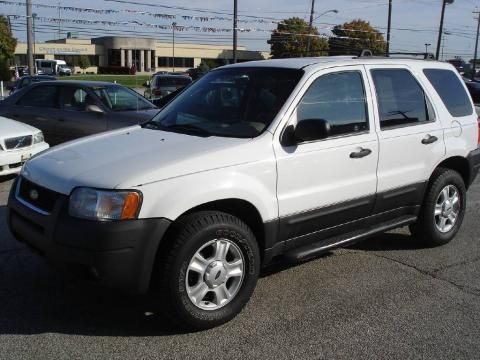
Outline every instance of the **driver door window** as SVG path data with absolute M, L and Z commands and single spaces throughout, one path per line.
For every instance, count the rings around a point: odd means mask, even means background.
M 330 136 L 337 136 L 360 133 L 369 130 L 365 92 L 361 72 L 345 72 L 329 74 L 319 77 L 309 88 L 302 99 L 297 109 L 297 117 L 298 121 L 309 119 L 318 119 L 326 120 L 330 126 Z

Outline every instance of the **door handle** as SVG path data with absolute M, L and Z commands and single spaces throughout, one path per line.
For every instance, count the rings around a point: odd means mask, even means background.
M 34 118 L 36 121 L 44 121 L 48 120 L 46 118 L 41 116 L 38 116 Z
M 20 117 L 19 114 L 13 114 L 11 115 L 15 118 L 19 118 Z
M 424 137 L 421 142 L 425 145 L 431 144 L 437 141 L 439 139 L 435 136 L 428 135 Z
M 60 122 L 64 122 L 66 120 L 63 118 L 58 118 L 57 120 Z
M 356 152 L 352 152 L 350 155 L 350 158 L 355 159 L 357 159 L 365 157 L 371 154 L 373 150 L 361 148 L 360 150 Z

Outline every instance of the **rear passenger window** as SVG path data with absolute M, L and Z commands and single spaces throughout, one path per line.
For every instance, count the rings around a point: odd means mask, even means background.
M 371 71 L 376 91 L 379 106 L 380 120 L 380 124 L 382 129 L 386 128 L 411 124 L 411 125 L 429 121 L 430 119 L 427 101 L 423 90 L 413 76 L 408 70 L 400 69 L 380 69 Z
M 341 72 L 322 76 L 315 80 L 302 99 L 297 109 L 298 121 L 309 119 L 319 119 L 328 121 L 331 130 L 330 132 L 331 136 L 335 136 L 369 130 L 364 87 L 361 73 L 357 72 Z
M 16 104 L 22 106 L 27 106 L 49 108 L 58 108 L 57 93 L 57 87 L 53 85 L 48 85 L 46 86 L 37 86 L 26 92 L 20 99 Z
M 425 69 L 424 73 L 437 92 L 446 107 L 452 116 L 456 117 L 460 117 L 472 115 L 473 111 L 470 100 L 463 86 L 458 77 L 453 71 L 442 69 Z

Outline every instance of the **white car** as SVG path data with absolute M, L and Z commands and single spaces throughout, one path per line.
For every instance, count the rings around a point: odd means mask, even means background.
M 45 143 L 43 135 L 41 131 L 31 126 L 12 120 L 0 116 L 0 177 L 3 176 L 18 173 L 25 162 L 33 156 L 49 148 L 49 144 Z
M 13 235 L 51 260 L 79 268 L 89 279 L 101 284 L 142 292 L 152 288 L 157 297 L 158 310 L 170 315 L 176 323 L 191 328 L 203 329 L 224 323 L 240 312 L 252 294 L 261 268 L 280 255 L 296 260 L 307 258 L 407 224 L 418 241 L 433 246 L 445 244 L 456 236 L 465 214 L 467 191 L 480 167 L 479 126 L 472 101 L 458 72 L 449 64 L 431 61 L 358 57 L 324 57 L 271 60 L 230 65 L 211 71 L 175 98 L 150 121 L 140 125 L 85 138 L 56 147 L 27 162 L 13 187 L 8 201 L 7 220 Z M 271 307 L 281 292 L 271 295 Z

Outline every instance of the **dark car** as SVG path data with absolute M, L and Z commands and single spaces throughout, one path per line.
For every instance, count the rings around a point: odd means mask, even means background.
M 480 82 L 472 81 L 470 81 L 465 83 L 475 104 L 480 104 Z
M 17 91 L 33 83 L 44 81 L 48 81 L 55 80 L 57 79 L 53 76 L 45 75 L 29 76 L 23 76 L 14 82 L 13 85 L 7 87 L 7 88 L 10 92 L 10 96 L 11 95 Z
M 155 75 L 151 80 L 145 84 L 146 89 L 143 95 L 148 99 L 159 99 L 177 90 L 181 89 L 190 84 L 192 80 L 189 76 L 179 75 Z
M 158 112 L 158 108 L 133 90 L 120 85 L 106 82 L 70 81 L 49 81 L 34 84 L 15 93 L 0 103 L 0 115 L 31 125 L 43 131 L 46 140 L 50 145 L 54 145 L 77 138 L 109 130 L 139 124 L 151 119 Z

